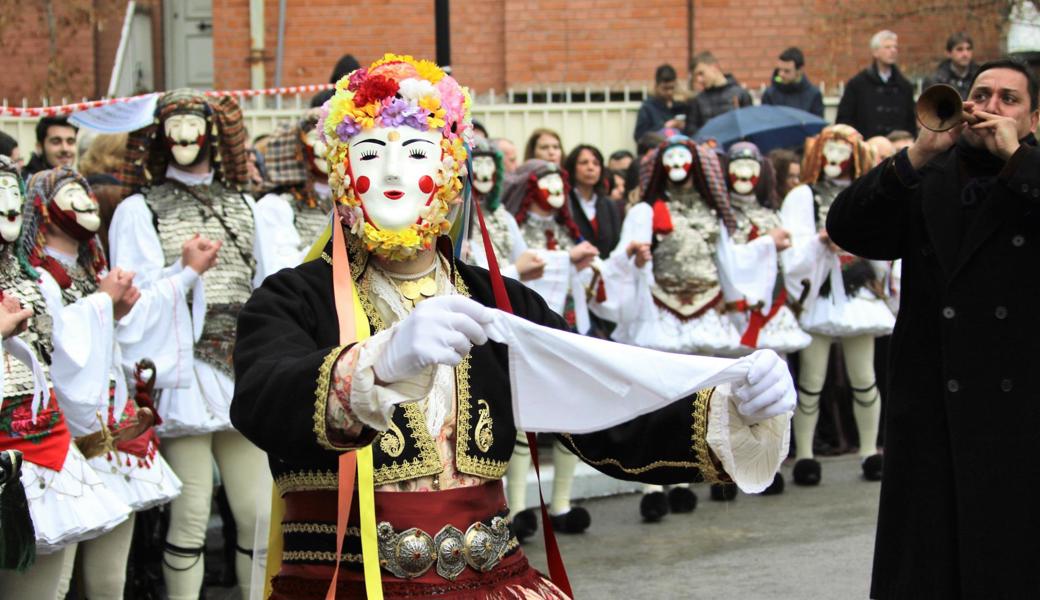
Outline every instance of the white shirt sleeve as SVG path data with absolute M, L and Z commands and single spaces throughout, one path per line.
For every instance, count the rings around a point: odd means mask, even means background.
M 808 184 L 795 187 L 785 198 L 780 213 L 783 227 L 791 233 L 791 246 L 781 254 L 781 258 L 787 292 L 792 300 L 802 299 L 805 282 L 809 283 L 810 289 L 805 302 L 812 302 L 836 262 L 837 258 L 818 237 L 819 231 L 815 222 L 815 209 L 813 193 Z
M 131 368 L 139 359 L 148 358 L 156 364 L 156 389 L 190 387 L 193 363 L 193 343 L 203 327 L 206 303 L 201 278 L 191 269 L 182 267 L 179 261 L 167 268 L 159 237 L 152 222 L 152 214 L 139 193 L 123 201 L 116 210 L 109 231 L 109 243 L 113 266 L 135 272 L 134 284 L 142 291 L 142 297 L 132 311 L 120 321 L 117 338 L 121 345 L 124 367 Z M 192 290 L 192 311 L 188 309 L 187 290 Z
M 72 304 L 63 305 L 60 286 L 47 272 L 41 272 L 40 288 L 53 322 L 53 350 L 50 370 L 55 393 L 73 435 L 80 436 L 99 429 L 98 412 L 106 420 L 108 415 L 109 387 L 115 355 L 113 304 L 108 294 L 100 292 L 89 295 Z M 124 387 L 123 404 L 126 399 Z
M 254 204 L 250 201 L 253 208 L 255 227 L 254 254 L 256 258 L 257 271 L 254 280 L 255 288 L 269 275 L 282 269 L 295 267 L 301 263 L 306 252 L 301 250 L 301 239 L 295 225 L 295 215 L 292 207 L 284 195 L 269 193 Z
M 752 305 L 762 302 L 764 306 L 763 311 L 770 310 L 778 271 L 776 246 L 771 236 L 763 235 L 745 244 L 736 244 L 730 236 L 724 224 L 720 224 L 720 235 L 716 250 L 716 261 L 719 268 L 720 282 L 726 302 L 744 300 Z

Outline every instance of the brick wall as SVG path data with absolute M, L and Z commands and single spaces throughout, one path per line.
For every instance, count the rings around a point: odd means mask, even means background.
M 690 16 L 686 0 L 452 0 L 452 47 L 456 77 L 478 91 L 566 85 L 614 86 L 650 84 L 655 66 L 670 61 L 685 80 Z M 728 71 L 753 90 L 767 82 L 779 51 L 790 45 L 799 45 L 807 56 L 809 76 L 833 89 L 869 62 L 868 40 L 875 31 L 887 27 L 900 34 L 900 65 L 911 75 L 925 75 L 943 55 L 946 35 L 962 28 L 974 35 L 980 59 L 1000 54 L 1004 2 L 997 0 L 876 0 L 838 3 L 830 0 L 693 0 L 694 50 L 713 50 Z M 58 48 L 52 57 L 48 24 L 43 2 L 0 1 L 0 51 L 5 54 L 5 75 L 0 81 L 0 94 L 16 102 L 22 97 L 94 97 L 106 91 L 126 0 L 51 0 Z M 353 53 L 363 65 L 389 51 L 431 58 L 435 55 L 433 2 L 426 0 L 289 0 L 282 84 L 323 83 L 341 54 Z M 213 0 L 215 86 L 221 89 L 250 87 L 249 0 Z M 265 85 L 273 85 L 279 3 L 265 2 Z M 146 0 L 159 23 L 161 0 Z M 161 39 L 157 39 L 157 54 L 161 56 Z

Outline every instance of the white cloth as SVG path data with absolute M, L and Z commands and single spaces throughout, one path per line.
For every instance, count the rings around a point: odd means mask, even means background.
M 52 553 L 70 544 L 97 537 L 111 530 L 128 518 L 132 510 L 115 494 L 106 488 L 94 470 L 88 464 L 74 443 L 70 442 L 70 450 L 60 472 L 27 461 L 23 463 L 21 480 L 25 489 L 35 530 L 37 551 L 42 554 Z
M 585 433 L 605 429 L 663 407 L 701 389 L 717 385 L 708 426 L 708 442 L 739 487 L 749 493 L 760 492 L 770 484 L 788 450 L 790 411 L 759 421 L 759 417 L 745 417 L 740 414 L 741 396 L 747 396 L 749 370 L 758 355 L 737 359 L 728 359 L 670 354 L 626 346 L 541 326 L 496 310 L 493 322 L 485 326 L 490 338 L 509 345 L 509 365 L 514 421 L 519 429 L 531 432 Z M 365 342 L 352 376 L 351 405 L 357 417 L 369 426 L 386 431 L 395 404 L 425 399 L 435 385 L 431 368 L 407 382 L 399 382 L 386 386 L 375 386 L 372 366 L 390 332 L 385 330 Z M 786 398 L 794 398 L 793 384 L 785 371 L 778 394 Z
M 34 383 L 33 396 L 31 403 L 31 414 L 33 422 L 35 423 L 40 409 L 45 406 L 49 399 L 50 385 L 41 365 L 38 361 L 35 353 L 24 340 L 18 337 L 12 337 L 2 341 L 2 353 L 0 353 L 0 361 L 7 360 L 7 354 L 13 359 L 20 361 L 32 370 Z M 0 391 L 4 386 L 4 370 L 0 368 Z M 3 407 L 3 397 L 0 393 L 0 411 Z
M 156 289 L 167 297 L 177 296 L 172 313 L 148 327 L 138 326 L 120 336 L 125 360 L 130 364 L 139 358 L 150 357 L 157 366 L 156 390 L 161 393 L 157 408 L 165 423 L 158 429 L 162 435 L 179 436 L 231 429 L 229 410 L 234 384 L 229 378 L 193 358 L 193 345 L 203 328 L 206 304 L 201 277 L 192 282 L 192 311 L 188 310 L 187 296 L 176 292 L 192 278 L 184 275 L 177 281 L 167 280 L 186 271 L 179 260 L 168 266 L 153 220 L 153 216 L 142 195 L 136 193 L 119 204 L 109 230 L 111 265 L 136 272 L 135 283 L 142 291 Z M 268 275 L 284 266 L 285 242 L 273 228 L 275 224 L 258 218 L 254 201 L 246 195 L 246 201 L 253 210 L 255 227 L 253 248 L 257 266 L 252 285 L 258 286 Z M 191 174 L 170 166 L 166 176 L 190 186 L 212 183 L 213 174 Z M 285 221 L 277 224 L 279 231 L 287 226 Z
M 117 450 L 111 453 L 86 460 L 97 475 L 107 490 L 117 495 L 134 512 L 144 510 L 167 503 L 180 494 L 182 488 L 182 484 L 164 458 L 157 452 L 145 465 L 143 460 L 122 451 Z
M 851 298 L 846 295 L 839 257 L 820 240 L 815 218 L 815 208 L 813 192 L 807 184 L 793 189 L 786 197 L 780 212 L 783 225 L 791 234 L 792 246 L 781 255 L 787 292 L 793 300 L 804 299 L 800 322 L 805 331 L 835 337 L 866 335 L 879 336 L 891 333 L 895 320 L 887 304 L 865 288 L 859 289 Z M 830 281 L 830 294 L 824 298 L 818 292 L 825 281 Z M 880 266 L 872 261 L 875 271 Z
M 296 200 L 289 194 L 281 194 L 269 193 L 262 197 L 256 204 L 254 211 L 257 227 L 270 232 L 273 237 L 266 241 L 271 245 L 266 258 L 270 262 L 267 273 L 273 273 L 284 268 L 291 268 L 303 263 L 313 241 L 303 242 L 295 225 L 295 214 L 292 204 Z

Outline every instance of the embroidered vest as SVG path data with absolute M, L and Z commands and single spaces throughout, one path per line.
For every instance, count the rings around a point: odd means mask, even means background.
M 513 250 L 513 240 L 507 222 L 515 219 L 501 204 L 495 211 L 484 215 L 493 250 L 501 265 L 510 263 Z M 483 252 L 483 240 L 479 230 L 479 226 L 475 226 L 471 234 L 472 253 Z
M 215 266 L 204 274 L 203 281 L 207 305 L 203 332 L 195 347 L 195 356 L 233 378 L 232 357 L 237 317 L 242 307 L 251 295 L 255 264 L 253 253 L 254 223 L 252 211 L 241 194 L 225 189 L 218 181 L 209 186 L 194 186 L 191 190 L 207 201 L 207 206 L 184 187 L 174 182 L 167 182 L 144 192 L 145 200 L 155 216 L 157 229 L 167 266 L 174 263 L 181 257 L 182 245 L 196 234 L 223 243 Z
M 547 249 L 551 238 L 555 242 L 557 250 L 568 250 L 576 244 L 567 229 L 551 217 L 545 217 L 529 212 L 524 223 L 519 226 L 522 236 L 530 249 Z
M 690 189 L 671 191 L 667 204 L 673 226 L 672 233 L 656 236 L 653 252 L 653 263 L 654 283 L 651 292 L 657 304 L 684 319 L 695 318 L 718 301 L 721 291 L 715 254 L 719 231 L 719 220 L 713 209 L 704 201 L 696 190 Z

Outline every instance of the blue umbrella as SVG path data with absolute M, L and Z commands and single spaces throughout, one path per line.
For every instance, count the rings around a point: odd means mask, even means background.
M 763 153 L 775 148 L 799 146 L 804 143 L 805 138 L 819 133 L 828 123 L 823 119 L 809 112 L 785 106 L 767 105 L 759 105 L 736 109 L 710 119 L 695 135 L 695 141 L 704 142 L 713 139 L 725 148 L 738 141 L 749 141 L 755 143 Z

